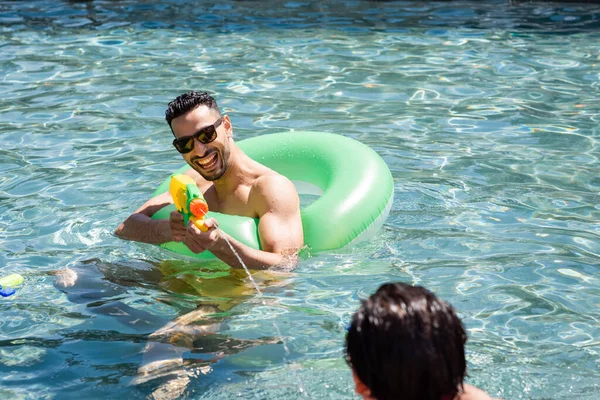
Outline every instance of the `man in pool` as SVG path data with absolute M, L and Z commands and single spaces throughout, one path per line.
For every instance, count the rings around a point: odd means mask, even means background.
M 186 174 L 193 178 L 206 199 L 210 210 L 226 214 L 245 216 L 259 219 L 258 229 L 262 251 L 250 248 L 218 229 L 218 222 L 213 219 L 206 219 L 207 232 L 203 232 L 191 223 L 185 226 L 182 215 L 177 212 L 171 213 L 169 220 L 154 220 L 150 217 L 161 208 L 174 202 L 168 192 L 159 195 L 146 202 L 118 227 L 115 234 L 124 239 L 156 244 L 174 241 L 183 242 L 195 253 L 209 251 L 232 267 L 241 267 L 237 258 L 227 243 L 228 240 L 246 266 L 250 268 L 266 268 L 277 265 L 294 265 L 298 249 L 303 245 L 303 235 L 298 196 L 292 181 L 248 157 L 234 142 L 232 124 L 227 115 L 222 115 L 213 97 L 204 92 L 199 93 L 193 91 L 179 96 L 168 104 L 166 119 L 175 138 L 173 145 L 191 167 Z
M 431 292 L 420 286 L 412 286 L 402 283 L 388 283 L 383 285 L 368 300 L 364 301 L 353 317 L 346 338 L 346 359 L 352 370 L 356 392 L 366 400 L 402 399 L 407 400 L 492 400 L 492 398 L 478 388 L 462 383 L 467 372 L 464 348 L 467 338 L 463 325 L 451 305 L 439 299 Z

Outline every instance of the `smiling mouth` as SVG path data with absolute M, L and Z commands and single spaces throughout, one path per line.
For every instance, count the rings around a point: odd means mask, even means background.
M 203 158 L 195 160 L 196 164 L 200 166 L 203 169 L 208 170 L 212 168 L 216 165 L 218 157 L 216 152 L 214 152 L 209 155 Z

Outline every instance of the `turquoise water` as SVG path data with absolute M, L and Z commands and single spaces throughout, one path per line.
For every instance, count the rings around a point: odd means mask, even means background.
M 0 395 L 9 398 L 173 398 L 208 399 L 355 398 L 350 374 L 342 358 L 344 329 L 358 302 L 386 281 L 397 280 L 426 286 L 456 306 L 469 331 L 468 354 L 470 382 L 504 399 L 596 399 L 600 394 L 600 132 L 600 57 L 600 5 L 492 2 L 285 2 L 223 1 L 212 7 L 199 2 L 131 1 L 0 2 L 0 267 L 3 275 L 18 271 L 26 280 L 15 296 L 0 300 Z M 147 199 L 161 180 L 182 163 L 163 118 L 166 102 L 187 89 L 210 90 L 233 121 L 236 139 L 298 129 L 340 133 L 368 144 L 385 159 L 395 178 L 395 198 L 390 216 L 376 240 L 352 248 L 305 258 L 292 275 L 254 275 L 265 294 L 260 298 L 243 272 L 211 272 L 217 266 L 191 265 L 151 246 L 123 241 L 111 235 L 118 224 Z M 186 362 L 140 380 L 137 369 L 169 357 Z M 148 335 L 177 318 L 189 318 L 186 331 L 160 338 Z M 75 286 L 61 289 L 54 272 L 68 268 L 79 276 Z

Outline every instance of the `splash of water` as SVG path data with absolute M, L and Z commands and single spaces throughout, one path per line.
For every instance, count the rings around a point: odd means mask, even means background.
M 221 235 L 225 240 L 234 254 L 237 258 L 240 263 L 243 267 L 249 278 L 254 287 L 260 296 L 262 296 L 262 292 L 253 278 L 249 270 L 237 252 L 233 247 L 228 239 L 226 234 Z
M 273 325 L 276 330 L 278 335 L 282 338 L 282 343 L 286 354 L 286 358 L 285 356 L 283 361 L 287 363 L 287 357 L 291 354 L 288 347 L 286 343 L 283 339 L 283 337 L 279 328 L 275 321 L 274 323 L 273 321 Z M 298 382 L 299 390 L 303 395 L 304 397 L 308 397 L 308 395 L 305 389 L 305 385 L 300 377 L 296 372 L 294 368 L 291 369 L 294 370 L 294 371 Z
M 237 252 L 233 247 L 228 239 L 226 234 L 222 235 L 225 240 L 236 257 L 244 269 L 257 292 L 260 297 L 263 294 L 253 278 L 249 270 Z M 286 356 L 283 361 L 287 363 L 287 356 L 290 356 L 291 354 L 287 345 L 276 322 L 272 322 L 275 328 L 279 337 L 281 337 L 282 342 Z M 296 376 L 298 383 L 300 392 L 304 397 L 308 397 L 307 391 L 305 389 L 305 385 L 300 377 L 296 372 Z

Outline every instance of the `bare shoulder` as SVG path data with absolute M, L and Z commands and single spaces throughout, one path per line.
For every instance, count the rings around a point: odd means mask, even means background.
M 458 400 L 499 400 L 497 399 L 493 398 L 486 393 L 482 390 L 472 385 L 464 384 L 464 392 L 459 395 Z
M 272 173 L 263 175 L 256 179 L 253 186 L 259 191 L 265 191 L 283 189 L 290 189 L 295 193 L 295 188 L 292 182 L 286 177 L 280 174 L 274 172 Z
M 276 173 L 262 175 L 256 179 L 251 190 L 251 197 L 253 202 L 260 208 L 265 208 L 265 212 L 275 209 L 297 209 L 299 206 L 299 200 L 297 192 L 293 183 L 286 177 Z

